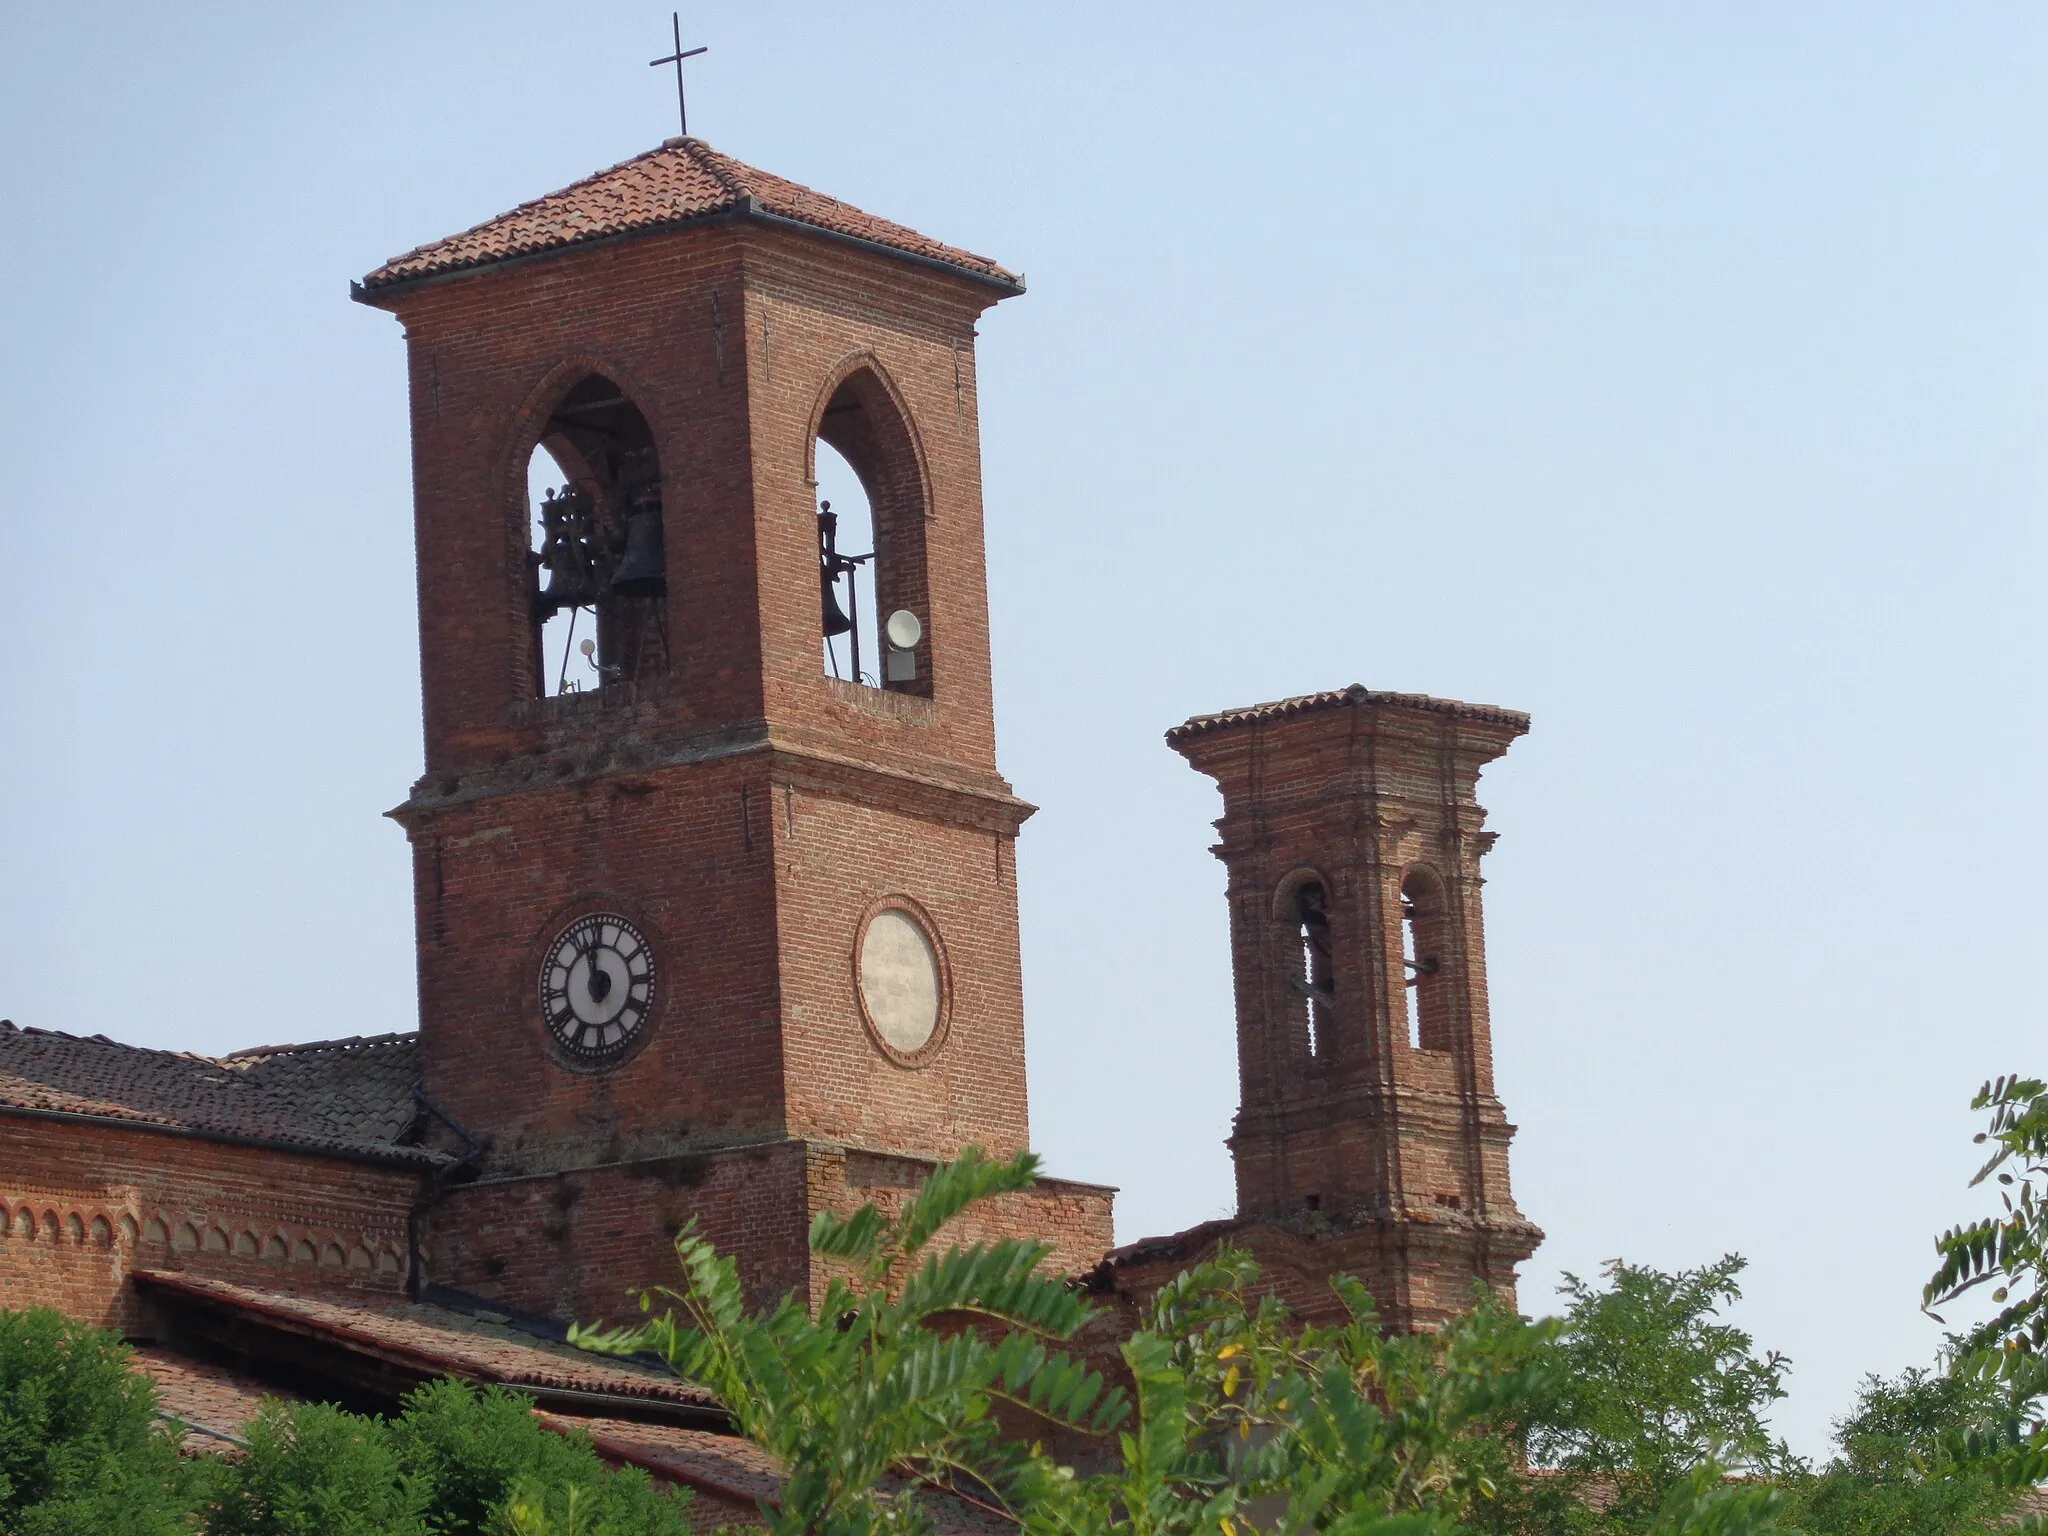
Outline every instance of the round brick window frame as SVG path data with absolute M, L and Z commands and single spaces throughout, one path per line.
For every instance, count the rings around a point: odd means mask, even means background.
M 907 1070 L 918 1070 L 928 1065 L 944 1047 L 951 1033 L 954 991 L 949 955 L 937 924 L 927 909 L 913 898 L 900 894 L 890 894 L 877 899 L 865 909 L 856 927 L 850 954 L 849 972 L 853 995 L 865 1034 L 873 1047 L 892 1064 Z M 931 1036 L 914 1051 L 905 1052 L 889 1043 L 871 1014 L 861 982 L 861 959 L 869 929 L 878 917 L 893 910 L 910 917 L 922 933 L 933 954 L 938 984 L 937 1018 Z
M 592 891 L 559 906 L 530 938 L 515 986 L 516 1008 L 544 1055 L 559 1068 L 582 1078 L 618 1071 L 639 1057 L 663 1024 L 670 1007 L 674 973 L 669 946 L 662 931 L 643 906 L 615 891 Z M 540 1008 L 539 981 L 547 954 L 565 930 L 583 918 L 602 915 L 622 918 L 637 930 L 652 952 L 655 983 L 652 1007 L 632 1042 L 616 1056 L 596 1061 L 579 1058 L 567 1051 L 549 1028 Z

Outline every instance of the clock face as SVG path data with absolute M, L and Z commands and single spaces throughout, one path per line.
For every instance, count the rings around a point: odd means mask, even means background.
M 644 935 L 623 917 L 600 913 L 583 917 L 566 928 L 550 946 L 541 967 L 539 996 L 543 1019 L 559 1047 L 579 1063 L 600 1064 L 619 1058 L 633 1045 L 652 1010 L 656 981 L 652 951 Z

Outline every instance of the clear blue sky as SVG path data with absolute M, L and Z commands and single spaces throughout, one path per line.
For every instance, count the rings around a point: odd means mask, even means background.
M 1521 1205 L 1550 1232 L 1522 1291 L 1541 1310 L 1561 1269 L 1751 1256 L 1743 1321 L 1796 1362 L 1784 1429 L 1814 1450 L 1861 1373 L 1930 1359 L 1939 1331 L 1914 1310 L 1935 1230 L 1971 1210 L 1968 1093 L 1992 1072 L 2048 1069 L 2037 974 L 2044 911 L 2041 700 L 2048 12 L 2035 4 L 1209 6 L 697 5 L 692 127 L 725 150 L 1027 271 L 1032 291 L 987 318 L 980 366 L 1003 765 L 1041 812 L 1022 842 L 1035 1136 L 1058 1173 L 1119 1183 L 1126 1238 L 1226 1212 L 1234 1053 L 1213 793 L 1159 739 L 1188 714 L 1354 681 L 1528 708 L 1536 728 L 1482 784 L 1500 836 L 1487 891 L 1497 1049 Z M 381 816 L 419 766 L 404 377 L 398 326 L 346 300 L 346 283 L 386 258 L 649 147 L 675 129 L 661 10 L 609 4 L 27 6 L 0 14 L 0 276 L 5 282 L 5 644 L 0 723 L 0 1012 L 26 1023 L 204 1050 L 411 1026 L 405 839 Z

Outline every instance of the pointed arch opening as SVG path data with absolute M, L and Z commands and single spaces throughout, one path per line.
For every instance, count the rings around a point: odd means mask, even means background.
M 587 692 L 668 672 L 670 656 L 667 593 L 669 568 L 659 461 L 651 429 L 641 411 L 612 379 L 592 371 L 567 390 L 544 423 L 527 465 L 529 520 L 528 586 L 531 627 L 531 692 L 538 697 Z
M 931 697 L 933 661 L 925 530 L 927 507 L 925 479 L 909 424 L 895 397 L 873 364 L 855 366 L 833 389 L 820 413 L 812 454 L 812 482 L 817 493 L 821 599 L 822 663 L 827 675 L 860 685 Z

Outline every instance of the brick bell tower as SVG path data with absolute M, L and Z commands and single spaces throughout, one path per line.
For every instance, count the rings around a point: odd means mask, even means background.
M 1023 283 L 998 266 L 682 139 L 378 268 L 354 293 L 404 322 L 410 375 L 427 770 L 395 812 L 414 848 L 424 1090 L 444 1141 L 469 1151 L 473 1182 L 444 1190 L 426 1225 L 424 1270 L 433 1280 L 540 1312 L 616 1315 L 627 1288 L 672 1280 L 672 1231 L 694 1217 L 765 1296 L 812 1283 L 803 1233 L 816 1209 L 914 1186 L 927 1162 L 973 1143 L 1007 1154 L 1029 1141 L 1013 840 L 1030 810 L 995 766 L 975 376 L 976 318 Z M 852 464 L 872 504 L 872 596 L 859 679 L 829 676 L 820 647 L 859 552 L 838 550 L 819 511 L 814 458 L 821 440 Z M 1051 1184 L 1023 1224 L 1072 1243 L 1077 1263 L 1108 1245 L 1108 1192 Z M 533 512 L 526 464 L 539 445 L 570 483 Z M 549 623 L 577 616 L 590 653 L 544 654 Z
M 1242 1243 L 1307 1280 L 1297 1301 L 1312 1311 L 1329 1305 L 1320 1277 L 1345 1271 L 1361 1278 L 1396 1326 L 1424 1324 L 1465 1307 L 1475 1279 L 1512 1293 L 1515 1269 L 1543 1237 L 1515 1208 L 1508 1177 L 1509 1126 L 1493 1083 L 1479 861 L 1495 840 L 1475 796 L 1478 773 L 1529 728 L 1527 716 L 1508 710 L 1355 687 L 1194 719 L 1168 733 L 1169 744 L 1220 785 L 1225 806 L 1216 853 L 1227 867 L 1242 1097 L 1232 1139 Z

